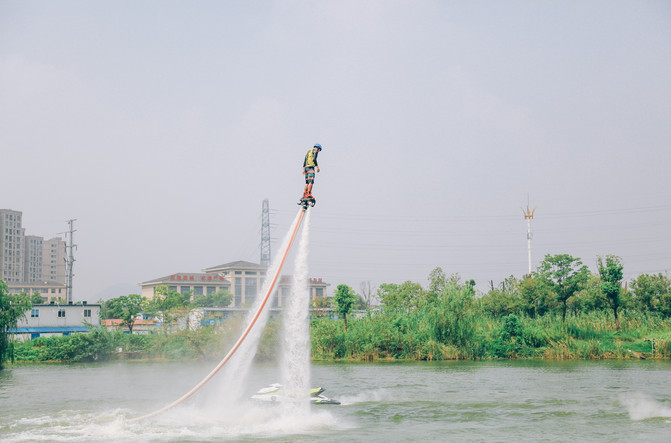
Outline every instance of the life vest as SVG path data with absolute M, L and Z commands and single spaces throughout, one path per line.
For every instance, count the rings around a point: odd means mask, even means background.
M 307 167 L 315 167 L 317 164 L 316 160 L 316 156 L 312 147 L 307 153 L 305 159 L 304 166 Z

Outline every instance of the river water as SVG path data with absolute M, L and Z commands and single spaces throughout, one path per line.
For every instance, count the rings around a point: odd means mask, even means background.
M 289 405 L 258 404 L 245 398 L 259 388 L 277 381 L 277 364 L 257 364 L 252 366 L 244 397 L 231 403 L 224 388 L 227 384 L 215 379 L 186 403 L 149 420 L 130 423 L 126 420 L 155 410 L 178 398 L 212 369 L 213 364 L 124 362 L 96 364 L 10 366 L 0 372 L 0 441 L 248 441 L 271 439 L 279 441 L 578 441 L 671 441 L 671 361 L 528 362 L 497 362 L 432 362 L 367 364 L 313 363 L 311 369 L 312 384 L 327 389 L 324 394 L 341 401 L 342 405 L 313 405 L 308 412 L 294 413 Z

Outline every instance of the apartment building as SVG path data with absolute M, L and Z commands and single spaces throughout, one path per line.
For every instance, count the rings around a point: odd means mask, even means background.
M 66 281 L 66 242 L 60 237 L 55 237 L 43 242 L 42 255 L 42 270 L 41 274 L 44 281 L 48 281 L 59 282 L 65 285 Z
M 24 276 L 24 268 L 23 253 L 25 240 L 24 231 L 22 227 L 22 213 L 18 211 L 6 209 L 0 209 L 0 278 L 7 283 L 17 283 L 22 281 Z
M 12 288 L 38 285 L 38 292 L 42 292 L 44 285 L 57 287 L 65 285 L 66 277 L 66 243 L 61 237 L 55 237 L 45 241 L 43 237 L 33 235 L 25 235 L 25 230 L 22 226 L 22 212 L 9 209 L 0 209 L 0 278 Z
M 24 237 L 23 262 L 23 282 L 33 283 L 42 281 L 43 245 L 44 241 L 42 237 L 27 235 Z

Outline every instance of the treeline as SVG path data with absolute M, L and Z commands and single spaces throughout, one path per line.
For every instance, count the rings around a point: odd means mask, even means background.
M 118 297 L 101 302 L 100 319 L 122 319 L 121 325 L 128 327 L 131 334 L 135 323 L 140 314 L 148 318 L 157 318 L 166 326 L 180 318 L 186 317 L 191 309 L 201 307 L 228 307 L 234 296 L 226 291 L 219 291 L 207 294 L 194 295 L 192 291 L 178 292 L 163 285 L 156 288 L 155 295 L 151 300 L 136 294 Z
M 579 259 L 563 254 L 546 257 L 535 272 L 520 279 L 511 276 L 485 292 L 476 290 L 474 281 L 462 281 L 458 275 L 447 276 L 441 268 L 435 268 L 430 275 L 428 287 L 410 281 L 400 284 L 381 284 L 376 293 L 380 305 L 371 307 L 369 290 L 360 295 L 346 285 L 338 285 L 332 300 L 318 299 L 313 303 L 311 329 L 312 357 L 316 359 L 351 359 L 355 360 L 402 359 L 425 360 L 523 358 L 572 359 L 671 357 L 671 280 L 664 274 L 642 274 L 627 285 L 622 285 L 622 261 L 616 256 L 599 257 L 597 274 L 590 272 Z M 100 361 L 129 353 L 157 359 L 219 359 L 229 350 L 243 326 L 243 315 L 230 318 L 218 327 L 170 329 L 163 328 L 151 335 L 128 334 L 97 328 L 86 334 L 44 338 L 13 344 L 11 354 L 16 361 Z M 160 288 L 155 299 L 149 302 L 137 295 L 119 297 L 103 303 L 102 318 L 122 318 L 131 330 L 133 320 L 140 311 L 162 318 L 166 324 L 197 306 L 228 306 L 231 294 L 221 293 L 195 297 Z M 259 359 L 274 359 L 278 354 L 281 317 L 269 320 L 257 353 Z M 4 313 L 13 312 L 12 321 L 3 322 L 5 328 L 31 305 L 25 296 L 9 296 L 0 283 L 0 304 L 4 303 Z M 327 313 L 338 312 L 339 319 L 329 319 Z
M 365 316 L 342 321 L 314 320 L 312 328 L 312 358 L 370 360 L 390 358 L 424 360 L 498 358 L 584 358 L 669 357 L 671 338 L 671 282 L 666 274 L 641 275 L 628 286 L 622 286 L 622 265 L 619 257 L 607 256 L 598 258 L 598 273 L 594 274 L 578 259 L 565 254 L 546 256 L 536 272 L 521 279 L 509 277 L 498 286 L 476 296 L 474 281 L 462 282 L 458 275 L 448 276 L 438 267 L 430 275 L 428 289 L 413 281 L 400 284 L 382 284 L 377 291 L 381 309 L 369 310 Z M 334 298 L 336 310 L 342 314 L 346 309 L 338 305 L 338 293 L 352 291 L 339 285 Z
M 221 325 L 214 327 L 189 326 L 188 321 L 178 324 L 177 320 L 184 320 L 195 307 L 224 307 L 230 305 L 233 296 L 224 290 L 200 296 L 190 292 L 180 293 L 165 286 L 157 287 L 156 298 L 149 300 L 136 294 L 118 297 L 101 302 L 101 319 L 121 319 L 123 325 L 128 327 L 130 333 L 90 325 L 90 332 L 62 336 L 40 337 L 25 342 L 9 341 L 8 331 L 16 326 L 17 322 L 35 302 L 42 302 L 29 294 L 9 294 L 4 282 L 0 281 L 0 360 L 17 362 L 80 362 L 103 361 L 115 358 L 132 358 L 178 360 L 215 359 L 223 357 L 237 337 L 242 325 L 244 314 L 234 315 Z M 261 360 L 275 357 L 276 322 L 270 321 L 264 332 L 257 355 Z M 152 318 L 158 318 L 164 325 L 151 334 L 133 334 L 133 327 L 140 314 Z

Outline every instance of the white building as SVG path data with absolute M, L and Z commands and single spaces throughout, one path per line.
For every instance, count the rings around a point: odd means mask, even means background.
M 190 291 L 194 296 L 199 295 L 207 295 L 222 291 L 230 292 L 231 285 L 230 281 L 222 276 L 200 273 L 176 273 L 167 276 L 140 283 L 141 291 L 141 296 L 150 300 L 154 298 L 156 289 L 160 286 L 166 286 L 169 290 L 173 290 L 183 294 Z
M 262 291 L 266 276 L 267 267 L 259 264 L 243 261 L 236 261 L 204 269 L 202 273 L 179 273 L 140 283 L 142 296 L 148 299 L 154 298 L 157 286 L 167 286 L 168 290 L 173 290 L 183 294 L 189 291 L 194 295 L 204 295 L 223 290 L 234 296 L 229 308 L 244 308 L 251 305 L 254 300 Z M 281 276 L 273 294 L 271 307 L 276 308 L 281 307 L 283 303 L 291 294 L 292 278 L 288 276 Z M 312 299 L 325 297 L 328 283 L 323 282 L 321 278 L 309 278 L 308 285 Z
M 53 304 L 41 304 L 33 305 L 32 309 L 26 312 L 26 316 L 17 323 L 17 328 L 9 330 L 18 340 L 30 340 L 38 337 L 61 336 L 79 332 L 88 332 L 91 326 L 100 326 L 100 313 L 101 305 L 84 303 L 80 305 L 69 304 L 65 305 Z
M 231 307 L 243 307 L 251 304 L 261 290 L 263 286 L 266 274 L 267 267 L 259 264 L 243 261 L 236 261 L 208 268 L 203 270 L 206 274 L 222 276 L 231 282 L 233 291 L 229 291 L 234 297 Z

